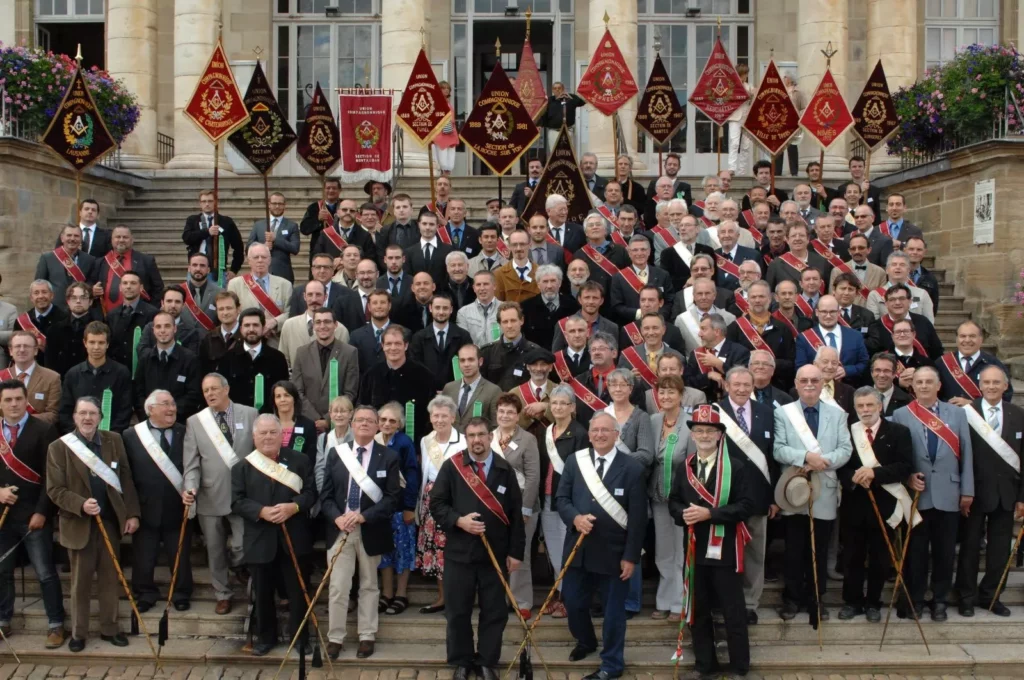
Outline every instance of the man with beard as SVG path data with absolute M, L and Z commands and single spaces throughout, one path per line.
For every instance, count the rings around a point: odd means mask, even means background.
M 258 220 L 254 223 L 246 244 L 247 248 L 254 243 L 263 243 L 271 249 L 271 259 L 270 270 L 273 275 L 279 276 L 293 283 L 295 279 L 291 261 L 293 255 L 298 254 L 300 247 L 300 229 L 298 224 L 283 216 L 286 208 L 286 197 L 278 191 L 269 195 L 270 224 L 264 219 Z
M 610 305 L 612 317 L 622 326 L 640 321 L 639 298 L 641 290 L 646 286 L 652 286 L 660 289 L 666 300 L 673 300 L 674 288 L 669 274 L 663 269 L 649 265 L 651 250 L 650 242 L 644 237 L 635 233 L 628 242 L 627 253 L 632 265 L 622 268 L 612 279 L 610 285 Z
M 45 351 L 46 366 L 64 377 L 72 367 L 85 360 L 86 354 L 83 341 L 85 328 L 92 321 L 102 321 L 98 307 L 91 307 L 92 296 L 90 288 L 85 282 L 77 282 L 70 285 L 65 292 L 65 304 L 68 310 L 68 317 L 53 324 L 50 330 L 51 339 L 47 343 Z
M 679 198 L 685 200 L 687 205 L 692 204 L 691 185 L 678 176 L 681 168 L 681 159 L 679 155 L 673 151 L 665 155 L 663 163 L 663 168 L 664 176 L 669 177 L 673 181 L 672 194 L 672 198 Z M 655 185 L 659 178 L 653 178 L 649 184 L 647 191 L 648 195 L 655 195 Z
M 183 424 L 188 417 L 200 409 L 201 403 L 201 382 L 202 376 L 199 359 L 192 351 L 176 343 L 176 329 L 172 315 L 166 312 L 159 312 L 154 318 L 151 327 L 155 346 L 139 351 L 138 362 L 134 377 L 134 402 L 136 415 L 141 422 L 147 415 L 145 400 L 156 390 L 165 391 L 174 398 L 179 421 Z
M 529 236 L 528 251 L 528 258 L 538 266 L 549 264 L 564 268 L 565 264 L 564 251 L 559 245 L 548 240 L 549 235 L 547 221 L 543 214 L 538 213 L 531 217 L 527 226 L 527 232 Z
M 381 290 L 386 290 L 390 293 L 393 304 L 397 306 L 402 306 L 412 297 L 412 275 L 406 275 L 404 268 L 406 260 L 405 252 L 396 244 L 387 245 L 384 254 L 384 273 L 380 275 L 376 282 L 376 289 Z
M 289 379 L 289 367 L 283 353 L 264 342 L 264 329 L 265 317 L 262 309 L 250 308 L 242 312 L 239 318 L 240 333 L 243 341 L 225 354 L 217 365 L 217 372 L 226 378 L 234 401 L 267 413 L 274 411 L 273 386 L 279 381 Z
M 562 290 L 570 295 L 577 300 L 583 287 L 589 280 L 590 273 L 587 264 L 582 260 L 574 260 L 566 266 L 566 274 Z
M 619 338 L 621 334 L 619 326 L 600 313 L 604 301 L 603 290 L 600 285 L 592 281 L 588 281 L 582 287 L 578 297 L 578 301 L 580 305 L 579 316 L 587 322 L 589 336 L 599 330 L 610 334 L 614 337 Z M 554 331 L 553 352 L 563 348 L 566 344 L 562 324 L 558 323 Z
M 542 347 L 552 347 L 556 327 L 560 321 L 578 312 L 580 308 L 576 298 L 561 291 L 563 276 L 562 271 L 556 264 L 546 264 L 537 268 L 537 277 L 540 294 L 525 301 L 522 306 L 526 321 L 523 331 L 528 340 Z
M 224 289 L 209 279 L 210 267 L 208 255 L 197 253 L 191 256 L 188 261 L 188 274 L 183 285 L 185 300 L 182 315 L 184 319 L 200 326 L 207 331 L 212 331 L 218 323 L 215 298 Z
M 146 301 L 152 303 L 160 298 L 164 285 L 155 257 L 135 250 L 132 232 L 127 226 L 117 225 L 111 235 L 113 249 L 96 262 L 94 276 L 96 282 L 93 286 L 93 295 L 100 299 L 104 311 L 108 312 L 122 303 L 122 297 L 120 291 L 120 280 L 126 271 L 134 271 L 139 275 L 141 283 L 141 296 Z
M 387 291 L 375 290 L 369 294 L 367 301 L 367 308 L 370 314 L 370 321 L 350 334 L 349 343 L 358 350 L 359 365 L 364 372 L 374 365 L 383 358 L 381 340 L 384 332 L 391 324 L 392 301 Z
M 183 320 L 182 313 L 185 308 L 185 296 L 183 288 L 178 285 L 173 285 L 164 289 L 161 299 L 161 307 L 160 311 L 168 314 L 172 317 L 175 328 L 175 341 L 198 357 L 202 341 L 206 336 L 205 331 L 190 321 Z M 152 321 L 144 327 L 138 348 L 139 352 L 152 348 L 155 344 Z
M 333 228 L 340 198 L 341 186 L 341 180 L 333 177 L 326 179 L 323 187 L 324 199 L 315 201 L 308 205 L 299 226 L 300 232 L 304 235 L 310 236 L 309 250 L 311 263 L 313 255 L 318 252 L 317 248 L 324 229 L 328 227 Z
M 213 262 L 214 243 L 222 243 L 224 247 L 218 246 L 217 260 L 225 263 L 223 277 L 228 280 L 237 275 L 243 264 L 243 243 L 238 229 L 233 219 L 218 212 L 214 215 L 215 203 L 214 192 L 204 189 L 199 196 L 200 213 L 187 216 L 181 239 L 186 245 L 189 259 L 195 253 L 207 254 L 215 270 L 213 279 L 221 286 L 226 285 L 226 281 L 221 279 L 221 270 L 218 262 Z M 228 258 L 228 250 L 232 251 L 232 256 Z
M 45 352 L 51 333 L 51 328 L 67 320 L 68 312 L 53 304 L 54 296 L 52 285 L 47 280 L 37 279 L 30 284 L 29 291 L 29 297 L 32 308 L 17 317 L 13 326 L 14 331 L 21 330 L 29 332 L 36 338 L 39 352 L 35 359 L 40 365 L 45 366 Z
M 524 319 L 522 309 L 517 302 L 502 302 L 498 309 L 498 322 L 501 329 L 501 337 L 496 341 L 484 346 L 481 350 L 483 365 L 482 375 L 493 383 L 497 384 L 502 391 L 508 391 L 520 383 L 527 372 L 525 365 L 525 357 L 540 347 L 525 338 L 522 333 Z
M 373 236 L 356 223 L 358 209 L 355 201 L 350 199 L 344 199 L 339 202 L 335 216 L 334 225 L 325 226 L 317 240 L 313 254 L 326 253 L 334 258 L 336 271 L 341 265 L 340 258 L 346 247 L 351 245 L 359 248 L 361 258 L 376 259 L 376 249 Z
M 106 316 L 106 324 L 110 327 L 112 342 L 110 349 L 110 358 L 131 369 L 137 350 L 134 336 L 136 330 L 141 334 L 143 328 L 152 321 L 158 309 L 141 299 L 141 280 L 138 274 L 129 270 L 121 278 L 120 287 L 122 304 L 110 310 Z
M 756 262 L 752 260 L 748 260 L 739 265 L 738 269 L 739 277 L 739 285 L 733 293 L 733 297 L 727 305 L 725 309 L 735 316 L 739 316 L 745 313 L 749 308 L 749 303 L 748 299 L 750 286 L 754 283 L 762 279 L 762 273 L 761 266 Z
M 773 318 L 770 310 L 771 294 L 767 282 L 760 280 L 750 285 L 747 299 L 749 306 L 747 312 L 738 317 L 729 325 L 725 337 L 752 352 L 756 350 L 765 350 L 772 354 L 775 360 L 773 381 L 780 389 L 788 389 L 795 373 L 794 359 L 795 355 L 795 341 L 793 335 L 779 322 Z
M 253 244 L 248 250 L 248 261 L 250 272 L 234 279 L 228 285 L 227 290 L 234 293 L 238 298 L 243 309 L 256 308 L 262 310 L 265 321 L 263 325 L 263 335 L 271 346 L 277 348 L 280 328 L 289 317 L 289 301 L 292 294 L 292 284 L 280 277 L 272 275 L 269 270 L 270 260 L 270 251 L 265 244 Z
M 452 361 L 462 346 L 473 342 L 468 332 L 450 321 L 453 310 L 452 300 L 444 294 L 432 296 L 429 303 L 430 324 L 412 335 L 409 346 L 410 358 L 422 364 L 439 379 L 446 383 L 454 379 Z
M 393 400 L 401 404 L 413 401 L 415 406 L 413 440 L 417 441 L 431 431 L 427 405 L 441 386 L 440 381 L 423 365 L 407 358 L 408 346 L 402 326 L 390 325 L 382 332 L 381 343 L 384 360 L 372 365 L 362 371 L 359 392 L 359 402 L 378 408 Z
M 34 278 L 48 281 L 53 287 L 55 304 L 65 305 L 65 292 L 74 283 L 89 283 L 90 296 L 92 292 L 92 285 L 95 281 L 93 275 L 96 259 L 81 250 L 82 240 L 81 229 L 72 225 L 65 225 L 62 230 L 60 236 L 61 243 L 51 252 L 42 253 L 38 261 Z
M 480 374 L 482 363 L 479 348 L 472 344 L 465 344 L 459 350 L 457 356 L 462 376 L 460 380 L 452 380 L 443 387 L 442 394 L 450 398 L 458 407 L 453 427 L 463 432 L 479 406 L 480 415 L 492 426 L 497 426 L 496 414 L 498 398 L 503 394 L 500 388 Z
M 297 348 L 295 358 L 292 364 L 292 380 L 298 391 L 301 401 L 301 413 L 315 423 L 318 432 L 326 432 L 330 427 L 331 384 L 333 379 L 338 393 L 354 401 L 358 395 L 359 368 L 357 349 L 339 340 L 333 330 L 338 326 L 330 309 L 317 308 L 312 314 L 314 341 Z

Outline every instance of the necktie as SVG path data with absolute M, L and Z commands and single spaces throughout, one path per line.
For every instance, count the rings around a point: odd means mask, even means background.
M 368 303 L 368 294 L 363 294 L 364 317 L 366 321 L 369 321 L 371 317 L 369 308 Z
M 227 422 L 226 416 L 226 412 L 217 412 L 217 419 L 219 428 L 229 444 L 233 444 L 233 437 Z
M 445 345 L 445 331 L 442 330 L 438 332 L 437 342 L 439 351 L 443 352 Z
M 312 319 L 308 319 L 310 320 L 307 320 L 307 330 L 309 337 L 313 337 L 313 323 Z
M 556 301 L 552 301 L 547 303 L 547 308 L 548 308 L 550 312 L 556 312 L 558 309 L 558 304 Z
M 453 229 L 451 232 L 453 244 L 455 248 L 458 248 L 461 238 L 461 229 Z
M 929 460 L 933 465 L 937 457 L 937 452 L 939 440 L 937 434 L 929 428 L 926 428 L 927 434 L 927 449 Z M 929 409 L 933 414 L 937 415 L 937 408 Z
M 970 357 L 964 357 L 961 359 L 963 366 L 964 374 L 968 374 L 973 366 L 973 363 Z
M 85 228 L 87 229 L 83 229 L 82 248 L 81 247 L 82 252 L 88 253 L 90 248 L 91 242 L 91 229 Z
M 893 239 L 898 239 L 899 234 L 900 230 L 900 225 L 890 223 L 890 233 Z
M 251 357 L 254 362 L 257 356 L 257 350 L 255 349 L 251 349 L 247 351 Z
M 527 266 L 523 266 L 525 267 L 516 267 L 516 269 L 519 273 L 519 276 L 520 280 L 525 282 L 525 275 L 526 271 L 530 268 Z
M 232 334 L 229 330 L 229 332 L 224 333 L 223 338 L 224 336 L 224 341 L 225 345 L 230 345 L 231 343 L 232 338 Z
M 468 405 L 469 396 L 471 389 L 471 385 L 465 384 L 463 387 L 463 389 L 459 404 L 459 409 L 460 415 L 464 414 Z
M 122 305 L 122 316 L 125 317 L 130 317 L 132 312 L 132 308 L 128 305 L 124 305 L 123 307 Z
M 805 419 L 813 434 L 817 437 L 818 427 L 818 412 L 816 408 L 810 407 L 805 407 L 804 409 Z
M 707 472 L 707 463 L 699 459 L 698 464 L 698 476 L 701 483 L 705 484 L 707 480 L 706 476 Z
M 747 424 L 745 413 L 746 407 L 746 403 L 738 408 L 736 413 L 738 425 L 742 429 L 744 433 L 749 435 L 749 428 Z
M 829 346 L 833 348 L 837 348 L 837 346 L 834 332 L 828 332 L 828 338 Z
M 851 318 L 850 309 L 848 308 L 844 308 L 843 311 L 843 316 L 844 320 L 848 323 L 852 322 Z
M 538 387 L 535 388 L 536 398 L 541 401 L 542 395 L 542 388 Z
M 494 258 L 485 258 L 486 266 L 487 270 L 489 271 L 493 268 L 494 264 Z
M 990 412 L 988 420 L 989 425 L 997 432 L 1000 430 L 999 406 L 989 406 Z
M 605 459 L 602 457 L 598 457 L 597 466 L 597 473 L 599 477 L 603 480 L 605 469 Z
M 477 474 L 482 480 L 486 481 L 485 466 L 485 462 L 476 462 Z
M 875 436 L 874 433 L 875 432 L 871 429 L 866 429 L 866 433 L 869 444 L 873 444 Z
M 649 272 L 646 269 L 638 273 L 638 278 L 646 285 L 648 281 L 648 276 Z
M 27 386 L 29 378 L 29 374 L 25 372 L 20 372 L 17 377 L 18 380 Z
M 553 228 L 553 239 L 561 245 L 562 243 L 562 237 L 561 235 L 562 231 L 562 227 Z
M 276 217 L 272 219 L 271 229 L 272 231 L 276 236 L 278 226 L 279 224 L 279 219 L 281 219 Z
M 545 256 L 545 248 L 533 248 L 534 260 L 536 264 L 541 265 L 546 263 Z
M 162 365 L 166 365 L 168 361 L 167 351 L 161 350 L 159 360 Z
M 424 257 L 426 262 L 429 263 L 431 258 L 432 252 L 432 248 L 431 244 L 427 243 L 424 247 L 423 252 L 424 250 Z
M 162 449 L 168 456 L 171 452 L 171 445 L 166 436 L 166 432 L 171 428 L 157 428 L 159 433 L 159 443 Z
M 384 329 L 376 329 L 375 333 L 376 341 L 378 346 L 380 345 L 381 341 L 382 334 Z
M 657 373 L 657 364 L 659 357 L 656 353 L 649 353 L 647 356 L 647 362 L 649 367 L 653 372 Z
M 348 506 L 350 510 L 358 510 L 360 506 L 360 502 L 361 488 L 350 478 L 348 501 Z M 357 447 L 357 459 L 361 467 L 363 463 L 363 457 L 366 450 L 365 447 Z
M 398 295 L 399 289 L 399 278 L 389 277 L 390 285 L 391 283 L 391 288 L 390 292 L 393 297 Z
M 426 305 L 421 305 L 421 325 L 425 328 L 429 322 L 428 309 Z
M 8 425 L 9 432 L 8 443 L 11 450 L 15 448 L 18 438 L 18 432 L 19 426 L 17 425 L 12 426 Z

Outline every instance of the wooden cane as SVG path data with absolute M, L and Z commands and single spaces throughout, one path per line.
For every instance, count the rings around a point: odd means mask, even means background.
M 1014 544 L 1004 568 L 998 585 L 988 608 L 989 611 L 992 611 L 1001 591 L 1005 584 L 1010 566 L 1015 557 L 1020 545 L 1021 541 L 1024 536 L 1024 523 L 1018 532 Z M 0 519 L 0 526 L 2 526 L 2 519 Z M 4 515 L 7 512 L 5 508 Z
M 894 568 L 899 568 L 897 562 L 894 548 L 889 538 L 885 524 L 872 489 L 868 488 L 867 492 L 872 505 L 888 550 L 889 556 Z M 916 610 L 912 608 L 913 615 L 927 652 L 930 656 L 930 649 L 918 616 Z M 911 601 L 910 595 L 907 589 L 905 582 L 901 580 L 902 589 L 907 598 L 908 602 Z M 908 524 L 912 521 L 913 515 L 912 514 Z
M 328 567 L 312 599 L 307 606 L 307 610 L 290 643 L 274 676 L 274 680 L 278 680 L 279 676 L 307 621 L 310 617 L 312 613 L 314 604 L 319 598 L 325 586 L 328 582 L 333 569 L 338 558 L 340 556 L 348 537 L 349 533 L 343 533 L 337 552 L 328 564 Z M 333 676 L 333 667 L 331 667 L 332 678 Z
M 920 491 L 915 491 L 911 511 L 903 546 L 900 561 L 897 568 L 896 582 L 894 586 L 881 637 L 879 648 L 880 651 L 883 645 L 893 608 L 899 591 L 899 587 L 903 579 L 903 571 L 910 541 L 910 535 L 913 528 L 913 524 L 912 520 L 915 515 L 920 497 Z M 913 602 L 908 597 L 908 605 L 915 610 L 915 619 L 916 617 L 916 608 Z
M 292 561 L 295 572 L 312 620 L 319 644 L 327 658 L 328 665 L 332 676 L 334 675 L 333 664 L 329 654 L 327 654 L 327 647 L 321 633 L 319 623 L 315 614 L 312 610 L 314 601 L 310 599 L 297 559 L 290 536 L 290 534 L 285 523 L 281 523 L 281 527 L 285 538 L 287 548 Z
M 815 590 L 815 598 L 817 622 L 816 626 L 819 645 L 819 650 L 823 652 L 823 645 L 821 625 L 821 605 L 820 594 L 817 570 L 816 547 L 814 528 L 813 505 L 813 499 L 808 502 L 810 540 L 812 553 L 812 562 L 813 578 Z
M 151 639 L 142 617 L 138 609 L 113 548 L 108 534 L 101 518 L 99 514 L 94 516 L 110 557 L 114 565 L 119 578 L 128 598 L 131 607 L 140 626 L 153 655 L 156 661 L 157 668 L 162 670 L 162 663 Z
M 177 551 L 175 556 L 165 609 L 160 622 L 160 631 L 158 634 L 158 640 L 159 644 L 157 652 L 158 658 L 162 650 L 162 640 L 166 639 L 165 629 L 178 574 L 185 535 L 186 533 L 190 506 L 185 505 L 182 520 L 177 546 Z
M 536 619 L 531 623 L 530 628 L 531 635 L 544 615 L 546 609 L 556 592 L 559 585 L 563 579 L 577 552 L 586 535 L 581 533 L 558 575 L 552 587 L 544 601 Z M 509 665 L 505 675 L 505 680 L 508 680 L 511 672 L 517 660 L 524 650 L 528 640 L 525 637 Z
M 547 677 L 552 676 L 540 651 L 532 637 L 532 631 L 526 622 L 518 606 L 517 601 L 511 590 L 505 578 L 489 542 L 484 534 L 480 534 L 481 539 L 509 600 L 525 632 L 524 642 L 528 641 L 532 643 L 543 666 Z

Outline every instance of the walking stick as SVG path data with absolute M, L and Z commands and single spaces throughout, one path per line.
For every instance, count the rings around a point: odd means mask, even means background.
M 886 526 L 881 514 L 872 490 L 868 487 L 867 492 L 872 505 L 888 550 L 889 556 L 894 568 L 899 569 L 895 555 L 895 551 L 887 533 Z M 916 610 L 912 608 L 913 616 L 918 628 L 927 652 L 930 656 L 930 648 L 926 639 L 918 616 Z M 911 599 L 904 581 L 901 580 L 900 584 L 909 602 Z M 913 514 L 907 524 L 912 523 Z
M 810 540 L 812 553 L 812 566 L 815 591 L 815 598 L 817 623 L 816 627 L 819 645 L 819 650 L 823 652 L 823 645 L 821 625 L 821 606 L 820 593 L 817 570 L 816 548 L 814 528 L 813 505 L 813 500 L 808 502 Z
M 162 670 L 162 663 L 158 654 L 154 646 L 144 622 L 138 609 L 113 548 L 108 534 L 101 518 L 99 514 L 94 516 L 110 557 L 115 567 L 119 578 L 129 600 L 130 605 L 156 661 L 157 668 Z
M 187 527 L 190 506 L 185 505 L 182 520 L 177 546 L 177 550 L 173 566 L 168 595 L 164 611 L 160 620 L 158 628 L 158 646 L 157 655 L 159 658 L 163 646 L 168 638 L 169 634 L 169 624 L 168 615 L 171 604 L 178 573 L 183 545 Z
M 897 567 L 896 581 L 883 628 L 882 636 L 880 641 L 879 650 L 881 650 L 883 645 L 893 608 L 899 591 L 899 587 L 903 579 L 903 571 L 910 541 L 910 537 L 913 527 L 913 517 L 915 516 L 920 496 L 921 491 L 915 491 L 911 511 L 903 546 L 900 561 Z M 913 602 L 908 597 L 908 603 L 910 607 L 914 609 L 915 619 L 916 617 L 916 608 Z
M 536 619 L 530 625 L 530 630 L 531 634 L 537 626 L 542 618 L 547 607 L 552 599 L 568 568 L 574 559 L 577 551 L 587 534 L 581 533 L 558 575 L 552 587 L 544 601 Z M 505 680 L 509 680 L 508 679 L 516 661 L 525 648 L 528 640 L 524 636 L 524 639 L 515 655 L 514 654 L 505 674 Z
M 274 680 L 278 680 L 278 678 L 307 621 L 312 613 L 314 603 L 317 601 L 323 589 L 328 582 L 333 569 L 338 558 L 341 554 L 349 534 L 344 533 L 335 556 L 328 562 L 328 567 L 312 599 L 307 606 L 307 610 L 290 643 L 274 676 Z M 333 677 L 333 665 L 331 668 L 331 677 Z
M 989 606 L 987 610 L 992 611 L 994 605 L 998 599 L 1000 593 L 1005 584 L 1009 569 L 1016 555 L 1024 535 L 1024 525 L 1023 523 L 1016 537 L 1014 544 L 1002 573 L 1000 580 Z M 0 518 L 0 526 L 2 526 L 2 518 Z M 7 514 L 5 509 L 4 514 Z
M 6 505 L 3 511 L 0 515 L 0 528 L 2 528 L 8 516 L 11 505 Z M 10 487 L 15 494 L 17 491 L 17 487 Z
M 14 648 L 0 629 L 0 635 L 14 657 L 16 661 L 20 664 L 21 662 Z M 0 528 L 2 528 L 8 516 L 11 505 L 6 505 L 0 517 Z M 14 494 L 18 489 L 15 485 L 10 488 Z M 22 541 L 25 540 L 23 536 Z M 23 587 L 23 593 L 24 591 L 24 585 Z
M 321 646 L 326 653 L 326 645 L 323 640 L 316 614 L 312 612 L 313 603 L 316 601 L 310 599 L 297 559 L 290 536 L 286 524 L 282 523 L 281 527 L 286 541 L 286 545 L 301 589 L 311 616 L 319 647 L 314 652 L 314 656 L 312 665 L 315 667 L 322 667 L 322 659 L 318 658 Z M 328 663 L 332 676 L 334 671 L 332 661 L 327 654 Z
M 484 534 L 480 534 L 481 539 L 509 600 L 513 607 L 525 633 L 524 642 L 530 642 L 536 650 L 543 666 L 547 677 L 551 677 L 551 674 L 541 653 L 532 638 L 532 630 L 527 624 L 517 604 L 517 602 L 505 578 L 489 542 Z

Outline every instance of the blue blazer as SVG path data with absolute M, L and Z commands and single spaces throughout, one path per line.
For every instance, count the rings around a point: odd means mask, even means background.
M 836 328 L 840 332 L 841 342 L 840 360 L 846 372 L 846 382 L 850 382 L 849 378 L 855 378 L 863 375 L 868 370 L 869 356 L 862 336 L 859 331 L 841 325 Z M 796 368 L 798 369 L 804 365 L 813 363 L 816 352 L 801 332 L 796 339 Z M 816 324 L 810 329 L 821 337 L 819 326 Z

